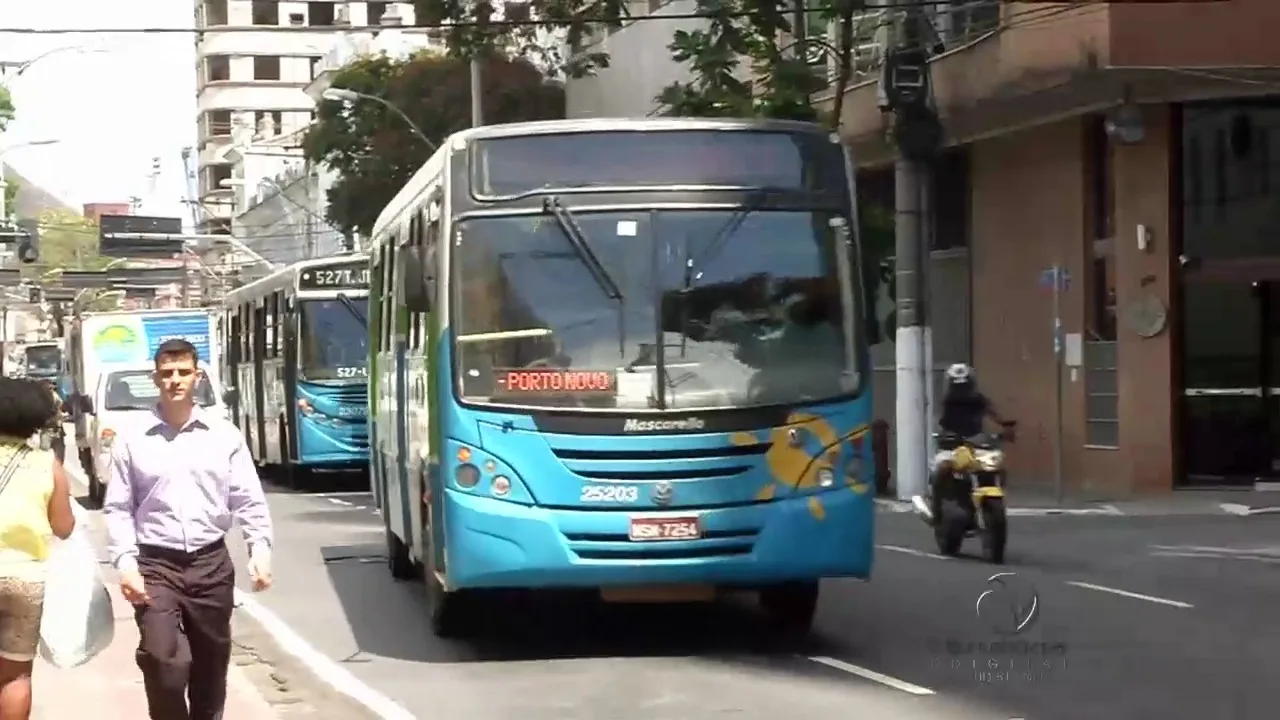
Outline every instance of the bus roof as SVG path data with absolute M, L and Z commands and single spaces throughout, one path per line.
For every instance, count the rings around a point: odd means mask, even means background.
M 440 147 L 393 198 L 378 216 L 371 234 L 374 238 L 379 236 L 404 213 L 431 184 L 442 171 L 447 157 L 455 150 L 463 148 L 475 140 L 536 135 L 603 132 L 645 132 L 715 130 L 748 130 L 798 132 L 830 134 L 830 130 L 814 123 L 756 118 L 641 118 L 637 119 L 615 118 L 591 118 L 587 119 L 565 119 L 489 125 L 462 130 L 447 137 Z
M 347 264 L 353 261 L 367 261 L 369 257 L 368 253 L 352 252 L 329 257 L 303 260 L 276 271 L 270 275 L 233 290 L 226 295 L 223 305 L 232 306 L 251 301 L 281 289 L 294 287 L 301 271 L 312 268 L 343 264 Z

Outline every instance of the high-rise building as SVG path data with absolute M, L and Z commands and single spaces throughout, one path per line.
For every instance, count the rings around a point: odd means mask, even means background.
M 268 0 L 196 0 L 196 25 L 203 31 L 196 34 L 198 127 L 198 150 L 195 164 L 197 201 L 202 209 L 198 232 L 214 233 L 229 232 L 234 208 L 233 164 L 224 154 L 235 140 L 268 139 L 296 133 L 311 123 L 315 103 L 304 91 L 323 58 L 344 31 L 356 34 L 380 23 L 409 25 L 412 21 L 412 4 L 407 2 L 346 2 L 331 0 L 300 2 Z

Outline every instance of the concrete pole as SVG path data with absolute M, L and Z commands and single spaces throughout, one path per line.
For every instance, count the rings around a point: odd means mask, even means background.
M 477 53 L 470 59 L 470 89 L 471 111 L 471 127 L 477 127 L 484 124 L 483 115 L 483 74 L 482 61 Z
M 929 370 L 926 366 L 928 347 L 925 304 L 927 289 L 924 283 L 924 263 L 928 256 L 922 203 L 924 169 L 915 161 L 900 158 L 895 167 L 896 217 L 895 229 L 896 321 L 895 353 L 896 359 L 896 485 L 898 498 L 904 501 L 923 494 L 927 485 L 930 423 L 927 414 Z

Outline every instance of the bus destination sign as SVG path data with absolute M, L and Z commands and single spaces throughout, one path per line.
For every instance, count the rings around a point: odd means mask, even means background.
M 363 263 L 351 263 L 353 264 L 322 267 L 313 267 L 302 270 L 298 279 L 298 286 L 300 290 L 320 290 L 343 289 L 365 290 L 369 288 L 370 272 L 368 265 Z
M 529 395 L 536 394 L 560 394 L 597 393 L 612 394 L 616 391 L 616 380 L 615 373 L 610 371 L 589 371 L 552 368 L 526 368 L 495 370 L 495 380 L 501 394 Z

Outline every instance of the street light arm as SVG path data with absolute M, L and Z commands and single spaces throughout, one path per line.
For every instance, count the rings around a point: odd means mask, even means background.
M 343 96 L 349 95 L 357 98 L 375 102 L 387 108 L 399 116 L 419 139 L 423 141 L 434 153 L 438 148 L 437 143 L 432 142 L 422 130 L 401 108 L 381 97 L 344 88 L 335 88 L 334 96 L 340 92 Z

